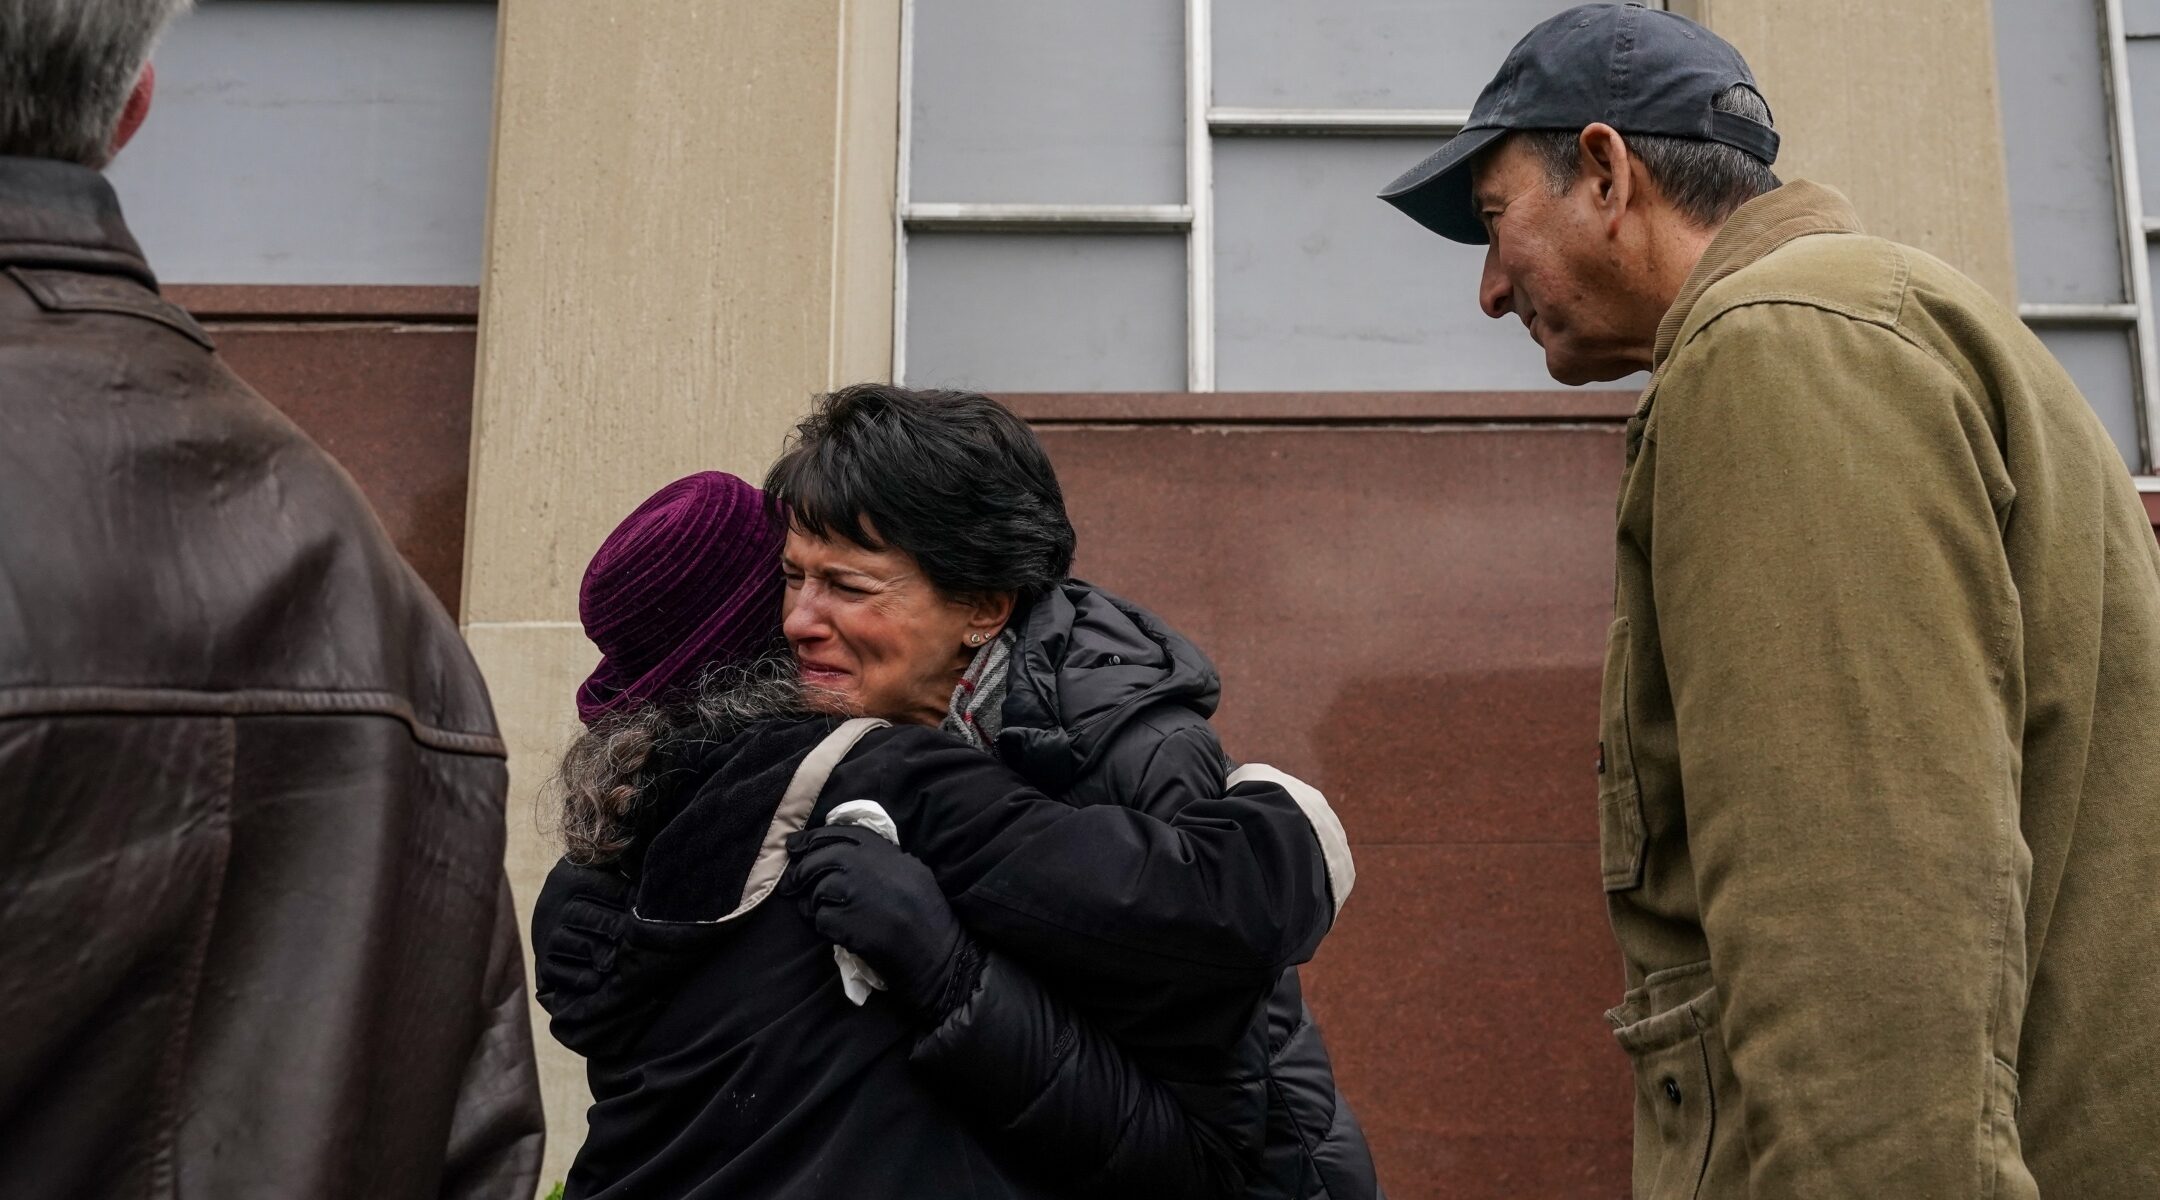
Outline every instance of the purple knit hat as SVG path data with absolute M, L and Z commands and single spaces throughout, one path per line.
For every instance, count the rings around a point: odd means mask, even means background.
M 708 666 L 748 660 L 780 642 L 782 581 L 778 561 L 784 537 L 766 515 L 761 491 L 733 474 L 703 471 L 666 485 L 623 520 L 601 545 L 584 574 L 579 597 L 580 618 L 587 636 L 602 653 L 602 661 L 575 694 L 579 718 L 587 725 L 612 712 L 625 711 L 694 683 Z

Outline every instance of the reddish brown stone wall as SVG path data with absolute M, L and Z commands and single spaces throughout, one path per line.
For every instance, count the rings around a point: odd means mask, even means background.
M 1629 1193 L 1630 1077 L 1601 1016 L 1623 984 L 1597 881 L 1593 776 L 1602 638 L 1610 617 L 1613 517 L 1628 396 L 1567 393 L 1500 396 L 1010 397 L 1039 427 L 1058 464 L 1081 537 L 1079 573 L 1153 606 L 1213 653 L 1226 681 L 1220 726 L 1232 755 L 1270 762 L 1320 785 L 1336 804 L 1357 849 L 1358 890 L 1305 978 L 1345 1090 L 1363 1121 L 1393 1198 L 1622 1197 Z M 2160 528 L 2160 494 L 2142 498 Z
M 1621 981 L 1597 883 L 1593 789 L 1600 648 L 1610 610 L 1612 517 L 1623 419 L 1633 396 L 1574 393 L 1007 397 L 1039 427 L 1058 464 L 1081 539 L 1079 573 L 1153 606 L 1214 654 L 1226 681 L 1220 727 L 1234 756 L 1273 763 L 1321 786 L 1336 803 L 1358 852 L 1358 890 L 1305 979 L 1345 1090 L 1364 1123 L 1393 1198 L 1624 1197 L 1628 1191 L 1629 1079 L 1600 1014 L 1617 1000 Z M 456 612 L 463 546 L 474 346 L 472 289 L 169 288 L 207 323 L 229 363 L 348 467 L 415 568 Z M 2160 494 L 2142 497 L 2160 528 Z
M 203 321 L 230 367 L 310 434 L 350 472 L 375 509 L 397 546 L 452 613 L 459 611 L 474 370 L 476 293 L 471 288 L 174 286 L 165 291 Z
M 1287 427 L 1280 424 L 1042 425 L 1079 529 L 1082 576 L 1142 599 L 1213 653 L 1226 679 L 1220 726 L 1231 754 L 1296 772 L 1328 792 L 1352 836 L 1359 867 L 1358 890 L 1306 978 L 1345 1090 L 1365 1124 L 1391 1197 L 1623 1197 L 1628 1190 L 1629 1077 L 1600 1014 L 1619 1000 L 1620 976 L 1598 885 L 1593 777 L 1602 637 L 1610 616 L 1612 512 L 1622 450 L 1617 405 L 1605 402 L 1605 421 L 1547 426 L 1455 424 Z
M 1081 538 L 1080 573 L 1154 606 L 1214 654 L 1227 682 L 1220 724 L 1232 753 L 1304 775 L 1333 797 L 1356 846 L 1360 884 L 1338 927 L 1305 975 L 1345 1090 L 1366 1125 L 1389 1193 L 1396 1197 L 1621 1197 L 1627 1192 L 1628 1076 L 1599 1014 L 1617 1000 L 1619 973 L 1596 884 L 1593 773 L 1600 645 L 1611 602 L 1610 524 L 1626 398 L 1572 395 L 1013 397 L 1056 457 Z M 347 465 L 412 563 L 455 612 L 462 555 L 474 348 L 470 296 L 429 289 L 174 289 L 208 324 L 231 365 Z

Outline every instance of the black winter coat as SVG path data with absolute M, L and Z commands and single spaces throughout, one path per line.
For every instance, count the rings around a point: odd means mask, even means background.
M 1044 791 L 1076 805 L 1120 805 L 1171 821 L 1197 801 L 1224 793 L 1229 765 L 1209 721 L 1220 695 L 1219 677 L 1205 653 L 1146 609 L 1075 579 L 1034 602 L 1020 620 L 1009 691 L 994 748 L 999 758 Z M 1240 1009 L 1231 990 L 1215 993 L 1216 1017 L 1225 1029 L 1226 1055 L 1162 1073 L 1194 1116 L 1228 1141 L 1233 1154 L 1258 1163 L 1245 1194 L 1258 1200 L 1369 1200 L 1382 1195 L 1362 1129 L 1337 1088 L 1322 1036 L 1303 1001 L 1295 969 L 1283 971 L 1257 1009 Z M 1088 983 L 1046 968 L 1042 982 L 1095 1013 Z
M 1004 767 L 931 729 L 874 728 L 813 792 L 831 720 L 757 724 L 728 739 L 668 749 L 646 790 L 634 846 L 607 869 L 557 865 L 534 916 L 539 995 L 557 1039 L 586 1056 L 595 1103 L 568 1189 L 569 1196 L 881 1197 L 1186 1196 L 1219 1192 L 1232 1168 L 1171 1094 L 1020 964 L 1055 963 L 1114 999 L 1130 992 L 1177 1001 L 1191 985 L 1250 988 L 1311 953 L 1333 916 L 1331 888 L 1306 814 L 1282 787 L 1260 782 L 1234 789 L 1166 823 L 1131 810 L 1079 811 L 1027 788 Z M 763 902 L 778 874 L 772 830 L 818 825 L 831 807 L 848 799 L 877 799 L 900 826 L 901 844 L 928 864 L 977 939 L 966 960 L 974 983 L 924 1028 L 883 996 L 858 1009 L 844 999 L 830 950 L 789 902 Z

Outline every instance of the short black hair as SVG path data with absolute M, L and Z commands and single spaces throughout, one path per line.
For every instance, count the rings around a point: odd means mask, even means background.
M 864 382 L 822 396 L 765 478 L 766 503 L 773 517 L 822 539 L 842 538 L 868 550 L 896 548 L 915 558 L 934 587 L 951 598 L 974 599 L 1005 593 L 1032 600 L 1067 578 L 1076 544 L 1061 489 L 1046 452 L 1026 423 L 998 402 L 974 392 L 914 389 Z

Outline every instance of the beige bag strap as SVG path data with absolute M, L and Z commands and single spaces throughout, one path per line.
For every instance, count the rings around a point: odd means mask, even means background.
M 831 774 L 862 737 L 872 730 L 889 726 L 890 722 L 875 718 L 855 718 L 842 723 L 809 752 L 796 769 L 776 809 L 757 856 L 747 876 L 738 906 L 720 919 L 698 924 L 720 924 L 752 911 L 773 893 L 786 869 L 788 858 L 786 839 L 803 828 Z
M 739 907 L 722 921 L 749 912 L 772 893 L 785 870 L 788 857 L 785 840 L 803 828 L 831 774 L 859 740 L 871 730 L 888 726 L 889 721 L 873 718 L 855 718 L 842 723 L 802 760 L 782 798 L 746 882 Z

